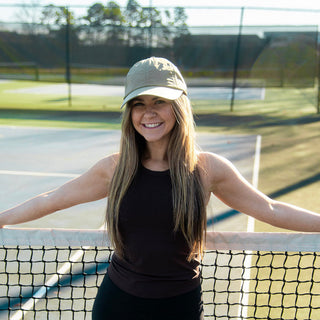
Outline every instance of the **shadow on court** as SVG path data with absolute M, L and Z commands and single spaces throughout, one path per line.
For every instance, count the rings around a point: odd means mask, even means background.
M 300 125 L 317 122 L 320 122 L 320 117 L 317 115 L 312 115 L 303 117 L 299 117 L 281 120 L 279 117 L 275 117 L 267 115 L 261 115 L 257 114 L 251 115 L 244 115 L 222 114 L 207 113 L 205 114 L 199 114 L 195 115 L 195 120 L 197 125 L 206 126 L 213 126 L 220 127 L 218 126 L 229 127 L 243 125 L 249 128 L 256 128 L 273 126 L 296 125 Z
M 270 198 L 274 198 L 274 199 L 307 186 L 316 182 L 320 181 L 320 173 L 318 173 L 318 174 L 302 180 L 296 183 L 281 189 L 272 193 L 268 195 Z M 232 209 L 218 214 L 213 217 L 207 219 L 207 226 L 209 227 L 215 224 L 223 221 L 239 214 L 240 214 L 240 212 Z
M 301 125 L 311 123 L 320 122 L 320 117 L 316 114 L 303 117 L 298 117 L 282 120 L 271 115 L 261 115 L 257 114 L 249 115 L 219 114 L 211 113 L 204 113 L 200 114 L 196 114 L 195 117 L 196 124 L 199 126 L 231 127 L 235 126 L 244 125 L 250 128 L 254 128 L 274 126 L 293 125 Z M 121 112 L 105 111 L 67 111 L 62 110 L 56 111 L 52 110 L 10 109 L 0 109 L 0 118 L 39 120 L 47 120 L 81 122 L 113 122 L 121 122 Z
M 40 110 L 31 110 L 27 109 L 25 110 L 15 109 L 0 109 L 0 118 L 6 119 L 16 119 L 39 120 L 66 121 L 75 122 L 105 122 L 116 121 L 121 122 L 121 112 L 107 112 L 99 111 L 95 112 L 85 111 L 70 111 Z
M 272 198 L 276 198 L 282 196 L 286 194 L 294 191 L 307 186 L 316 182 L 320 181 L 320 173 L 315 174 L 315 175 L 308 178 L 302 180 L 298 182 L 286 187 L 274 192 L 269 195 Z

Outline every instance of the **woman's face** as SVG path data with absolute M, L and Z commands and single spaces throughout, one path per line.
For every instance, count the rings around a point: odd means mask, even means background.
M 176 122 L 176 119 L 172 107 L 172 102 L 168 100 L 155 96 L 147 95 L 143 95 L 133 99 L 130 103 L 131 109 L 131 119 L 134 127 L 137 132 L 144 137 L 146 141 L 150 143 L 157 142 L 168 142 L 170 137 L 171 132 Z

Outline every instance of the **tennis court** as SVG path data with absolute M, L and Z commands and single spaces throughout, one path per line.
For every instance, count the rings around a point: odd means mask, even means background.
M 204 301 L 206 319 L 264 319 L 268 318 L 281 319 L 314 319 L 313 315 L 320 307 L 320 287 L 317 268 L 320 264 L 318 254 L 287 253 L 288 250 L 317 251 L 318 236 L 304 240 L 296 236 L 292 239 L 284 235 L 252 234 L 245 231 L 254 231 L 252 221 L 242 214 L 225 214 L 231 210 L 213 197 L 208 208 L 208 229 L 217 231 L 208 235 L 206 255 L 202 265 Z M 65 210 L 36 221 L 17 226 L 21 228 L 57 228 L 61 230 L 55 231 L 13 230 L 12 236 L 0 239 L 8 245 L 0 249 L 0 287 L 1 291 L 0 306 L 0 320 L 8 319 L 7 310 L 11 308 L 11 319 L 42 319 L 50 314 L 49 319 L 90 319 L 90 312 L 96 291 L 106 269 L 112 253 L 107 246 L 106 237 L 97 230 L 103 224 L 106 202 L 103 200 Z M 105 155 L 118 150 L 120 132 L 116 130 L 92 130 L 12 127 L 1 126 L 0 131 L 0 182 L 1 186 L 0 211 L 40 193 L 56 187 L 83 172 Z M 214 134 L 199 133 L 196 140 L 202 149 L 220 154 L 231 160 L 248 180 L 257 185 L 259 158 L 259 136 L 222 136 Z M 63 229 L 92 229 L 80 232 L 69 231 Z M 213 225 L 214 218 L 219 216 L 226 217 Z M 278 257 L 275 251 L 281 251 Z
M 54 188 L 84 172 L 103 157 L 118 150 L 120 131 L 114 130 L 91 130 L 11 127 L 0 126 L 0 186 L 6 186 L 2 191 L 0 197 L 0 211 L 38 194 Z M 233 162 L 248 180 L 252 181 L 254 159 L 257 136 L 222 136 L 211 134 L 198 134 L 198 143 L 203 150 L 215 152 L 224 156 Z M 21 225 L 21 227 L 39 227 L 72 228 L 86 228 L 95 229 L 100 227 L 104 222 L 105 200 L 101 200 L 93 203 L 80 205 L 33 222 Z M 228 229 L 223 221 L 218 227 L 227 230 L 246 230 L 246 217 L 239 215 L 229 219 L 233 225 Z M 216 199 L 212 199 L 213 205 L 210 205 L 208 218 L 227 212 L 228 208 Z
M 0 162 L 0 184 L 7 187 L 2 189 L 0 201 L 0 211 L 38 194 L 56 187 L 70 179 L 77 176 L 86 170 L 105 155 L 118 151 L 120 132 L 116 130 L 85 130 L 69 129 L 8 127 L 2 126 L 0 130 L 0 149 L 2 154 Z M 250 181 L 252 181 L 254 159 L 255 157 L 257 136 L 222 136 L 211 134 L 198 134 L 197 141 L 202 149 L 223 155 L 235 163 L 244 176 Z M 33 222 L 22 224 L 17 227 L 91 229 L 98 229 L 103 225 L 106 203 L 105 199 L 93 203 L 81 205 L 65 210 Z M 247 230 L 247 217 L 239 214 L 219 224 L 219 228 L 242 230 Z M 210 204 L 209 219 L 228 210 L 228 208 L 213 197 Z M 79 299 L 74 302 L 74 308 L 81 308 L 83 300 Z M 30 259 L 29 253 L 20 253 L 20 257 Z M 76 283 L 83 283 L 83 277 L 78 277 Z M 40 309 L 45 300 L 36 303 Z M 16 283 L 16 276 L 11 276 L 10 280 Z M 56 290 L 51 290 L 47 295 L 52 296 Z M 208 228 L 213 229 L 212 222 Z M 10 290 L 16 290 L 14 285 Z M 30 318 L 34 316 L 31 311 Z
M 19 30 L 23 17 L 18 15 L 10 22 L 3 22 L 3 57 L 1 73 L 7 80 L 0 80 L 0 95 L 4 111 L 4 124 L 18 123 L 21 106 L 27 110 L 80 110 L 101 111 L 117 109 L 124 92 L 122 66 L 127 66 L 127 57 L 138 56 L 145 51 L 172 56 L 184 66 L 188 78 L 189 95 L 199 112 L 214 112 L 218 109 L 225 110 L 237 100 L 239 108 L 248 104 L 245 114 L 266 107 L 278 112 L 282 103 L 290 106 L 312 105 L 317 98 L 313 91 L 317 77 L 314 73 L 318 64 L 317 51 L 318 25 L 302 26 L 300 20 L 315 14 L 313 9 L 302 10 L 240 7 L 228 10 L 230 18 L 227 29 L 215 23 L 202 29 L 187 23 L 191 38 L 183 34 L 172 41 L 168 27 L 165 37 L 159 36 L 160 27 L 153 28 L 152 9 L 147 19 L 151 26 L 145 36 L 133 37 L 139 29 L 125 25 L 121 30 L 121 46 L 109 47 L 110 37 L 109 26 L 96 36 L 82 28 L 77 29 L 77 16 L 72 26 L 66 18 L 66 33 L 56 21 L 44 26 L 42 21 L 30 21 Z M 206 320 L 318 319 L 320 311 L 320 237 L 314 234 L 274 233 L 254 233 L 254 220 L 229 208 L 212 196 L 208 208 L 208 224 L 207 250 L 202 265 L 202 282 Z M 0 229 L 0 320 L 45 319 L 91 319 L 90 312 L 97 288 L 113 255 L 106 236 L 100 229 L 104 222 L 106 199 L 61 211 L 36 221 L 19 225 L 17 229 Z M 46 129 L 0 126 L 0 211 L 38 194 L 57 187 L 67 181 L 78 176 L 107 154 L 118 151 L 120 132 L 115 130 Z M 198 143 L 206 151 L 216 152 L 231 160 L 248 181 L 258 186 L 260 150 L 260 136 L 224 136 L 203 133 L 198 135 Z M 198 12 L 186 7 L 191 16 L 227 16 L 219 9 L 200 6 Z M 293 19 L 289 26 L 263 26 L 271 16 L 285 18 L 291 15 Z M 263 17 L 258 26 L 250 25 L 250 16 L 260 16 L 260 8 Z M 50 83 L 44 81 L 65 81 L 66 77 L 82 84 Z M 23 8 L 18 4 L 2 7 L 9 12 Z M 30 17 L 44 6 L 29 6 Z M 270 92 L 265 102 L 265 89 L 259 85 L 267 87 Z M 48 27 L 49 32 L 40 31 L 41 26 Z M 115 65 L 117 70 L 116 79 L 112 77 Z M 100 56 L 101 49 L 106 45 L 107 50 Z M 291 87 L 302 92 L 286 91 Z M 230 88 L 236 81 L 237 89 Z M 84 84 L 97 83 L 110 85 Z
M 71 91 L 73 96 L 104 96 L 123 97 L 124 91 L 124 86 L 120 85 L 107 85 L 85 84 L 71 84 Z M 210 85 L 212 86 L 189 86 L 189 95 L 192 100 L 230 100 L 232 95 L 232 87 L 217 87 Z M 4 93 L 19 94 L 52 95 L 68 95 L 69 88 L 67 83 L 41 85 L 40 87 L 37 83 L 32 87 L 25 87 L 16 81 L 17 88 L 5 90 Z M 235 98 L 237 100 L 264 100 L 265 94 L 265 88 L 251 87 L 237 87 L 234 92 Z M 2 82 L 5 83 L 10 80 Z

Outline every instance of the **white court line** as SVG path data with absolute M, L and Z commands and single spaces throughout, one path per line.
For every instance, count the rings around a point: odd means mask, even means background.
M 246 254 L 244 264 L 243 282 L 242 287 L 243 291 L 243 295 L 244 296 L 240 297 L 240 302 L 243 302 L 244 308 L 239 307 L 239 311 L 238 316 L 246 319 L 248 314 L 249 293 L 250 287 L 250 280 L 252 260 L 252 254 L 251 256 L 252 251 L 246 251 Z M 255 154 L 253 168 L 252 185 L 256 188 L 258 188 L 258 183 L 260 163 L 261 143 L 261 137 L 262 136 L 258 135 L 256 141 Z M 249 215 L 248 219 L 247 232 L 254 232 L 255 224 L 255 219 Z
M 78 260 L 82 257 L 84 253 L 83 250 L 79 250 L 75 252 L 75 253 L 70 259 L 71 262 L 68 262 L 63 265 L 57 272 L 25 303 L 21 306 L 21 310 L 17 311 L 10 319 L 11 320 L 19 320 L 23 319 L 27 312 L 31 310 L 37 303 L 41 298 L 45 297 L 46 294 L 49 289 L 57 284 L 61 276 L 66 273 L 71 269 L 72 263 Z
M 258 188 L 259 170 L 260 166 L 260 162 L 261 144 L 261 137 L 259 134 L 257 137 L 256 144 L 254 162 L 253 168 L 252 185 L 256 188 Z M 249 215 L 248 220 L 247 232 L 254 232 L 254 218 L 250 216 Z
M 45 284 L 45 285 L 40 288 L 28 301 L 21 306 L 21 310 L 17 311 L 11 318 L 11 320 L 19 320 L 23 319 L 24 315 L 42 298 L 46 295 L 48 288 L 55 286 L 58 282 L 61 276 L 69 271 L 73 263 L 67 262 L 58 270 L 57 274 L 53 275 Z M 16 175 L 48 177 L 61 177 L 74 178 L 80 176 L 77 174 L 53 173 L 45 172 L 20 171 L 0 170 L 0 175 Z M 79 250 L 71 257 L 70 261 L 76 261 L 80 259 L 83 254 L 83 250 Z
M 62 275 L 70 271 L 73 262 L 79 261 L 84 254 L 84 250 L 78 249 L 70 258 L 70 262 L 67 262 L 58 269 L 57 273 L 52 276 L 36 293 L 25 303 L 21 306 L 21 310 L 17 311 L 9 320 L 22 320 L 28 311 L 30 311 L 38 302 L 38 301 L 46 296 L 48 290 L 52 287 L 57 286 L 58 282 Z M 103 225 L 98 229 L 100 230 L 104 229 L 105 225 Z M 84 249 L 88 248 L 87 246 L 83 246 Z
M 58 173 L 42 172 L 24 171 L 18 171 L 4 170 L 0 170 L 0 175 L 18 175 L 31 176 L 50 177 L 61 177 L 74 178 L 79 176 L 79 174 L 63 173 Z
M 23 319 L 24 315 L 42 298 L 46 295 L 47 291 L 47 287 L 52 287 L 56 285 L 58 281 L 60 276 L 67 272 L 71 268 L 72 262 L 80 259 L 83 254 L 82 250 L 78 250 L 71 258 L 71 263 L 66 263 L 58 270 L 57 274 L 52 276 L 46 283 L 46 284 L 39 289 L 26 303 L 21 306 L 21 310 L 17 311 L 10 320 L 19 320 Z M 51 173 L 36 172 L 26 171 L 16 171 L 0 170 L 0 174 L 22 175 L 35 176 L 40 176 L 63 177 L 76 177 L 79 175 L 73 174 Z M 252 182 L 255 187 L 258 181 L 259 166 L 260 156 L 260 152 L 261 136 L 258 136 L 256 142 L 255 158 L 253 170 L 253 175 Z M 248 268 L 245 268 L 245 275 L 244 279 L 246 279 L 247 272 L 250 272 Z M 250 266 L 251 261 L 248 260 L 244 266 Z M 250 281 L 244 281 L 244 286 L 249 285 L 248 282 Z M 249 286 L 244 292 L 248 292 Z M 243 299 L 245 300 L 247 295 L 245 295 Z M 100 229 L 105 227 L 103 225 Z

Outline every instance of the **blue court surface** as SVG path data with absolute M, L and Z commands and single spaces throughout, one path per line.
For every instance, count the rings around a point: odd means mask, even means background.
M 106 155 L 118 151 L 120 136 L 120 130 L 94 130 L 16 127 L 0 126 L 0 211 L 4 210 L 39 194 L 55 188 L 84 172 Z M 199 133 L 197 137 L 197 142 L 203 150 L 213 152 L 224 156 L 234 163 L 239 170 L 249 182 L 253 183 L 255 161 L 257 157 L 257 136 L 245 135 L 223 135 Z M 103 225 L 107 199 L 80 205 L 69 209 L 63 210 L 38 220 L 17 226 L 17 227 L 64 228 L 96 229 Z M 208 222 L 209 230 L 226 230 L 243 231 L 247 230 L 247 217 L 242 214 L 236 214 L 212 196 L 208 210 Z M 213 227 L 213 222 L 217 217 L 219 221 Z

